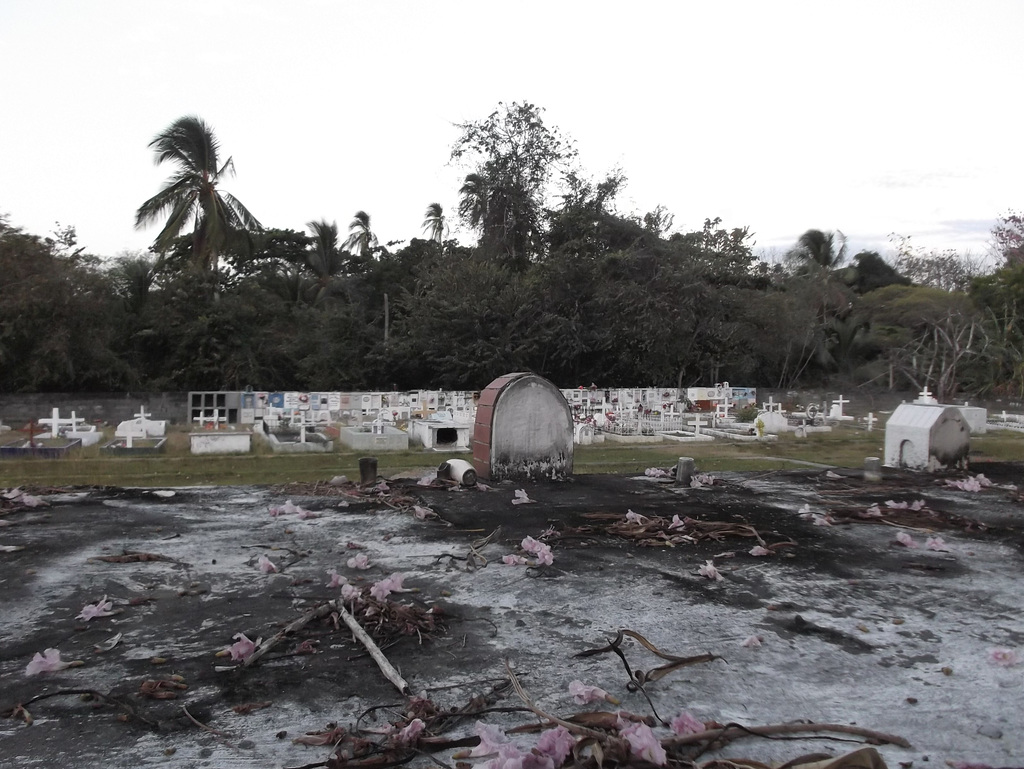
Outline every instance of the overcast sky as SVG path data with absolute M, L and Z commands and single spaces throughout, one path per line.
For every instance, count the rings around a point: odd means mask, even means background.
M 425 207 L 435 200 L 454 213 L 462 170 L 447 164 L 458 123 L 485 118 L 500 102 L 529 101 L 546 109 L 545 120 L 575 140 L 583 170 L 598 178 L 617 165 L 629 179 L 619 210 L 641 214 L 661 204 L 674 214 L 676 229 L 698 229 L 706 217 L 722 217 L 725 227 L 750 226 L 758 249 L 783 251 L 806 229 L 842 230 L 853 248 L 889 249 L 888 233 L 908 234 L 918 247 L 986 250 L 992 223 L 1006 209 L 1024 208 L 1024 152 L 1020 152 L 1020 85 L 1024 80 L 1024 2 L 1003 2 L 763 2 L 499 2 L 275 0 L 0 0 L 0 211 L 29 233 L 48 235 L 56 222 L 75 226 L 87 251 L 106 256 L 148 247 L 160 229 L 133 230 L 135 209 L 158 190 L 172 169 L 155 166 L 148 142 L 177 117 L 195 113 L 212 125 L 226 155 L 233 155 L 238 175 L 223 182 L 265 226 L 301 229 L 312 219 L 337 220 L 344 233 L 356 210 L 366 209 L 382 242 L 420 236 Z

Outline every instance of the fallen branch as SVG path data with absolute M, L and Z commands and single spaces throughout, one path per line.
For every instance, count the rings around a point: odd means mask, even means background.
M 892 744 L 910 749 L 911 745 L 905 738 L 856 726 L 840 724 L 796 723 L 752 727 L 748 727 L 735 724 L 729 724 L 721 728 L 707 730 L 700 733 L 667 738 L 661 742 L 665 747 L 693 744 L 703 742 L 714 742 L 720 740 L 732 740 L 746 735 L 765 736 L 814 732 L 835 732 L 855 735 L 881 743 Z
M 387 679 L 404 695 L 409 695 L 409 686 L 398 671 L 387 659 L 381 650 L 353 616 L 339 603 L 335 603 L 335 608 L 344 622 L 350 629 L 355 637 L 362 643 Z
M 243 668 L 249 667 L 269 652 L 275 646 L 287 637 L 301 629 L 315 619 L 321 618 L 335 611 L 337 607 L 334 602 L 329 601 L 292 622 L 274 636 L 263 643 L 242 664 Z

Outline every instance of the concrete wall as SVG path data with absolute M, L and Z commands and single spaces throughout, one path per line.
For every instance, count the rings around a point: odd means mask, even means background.
M 0 393 L 0 422 L 10 426 L 19 427 L 31 420 L 50 416 L 53 408 L 60 408 L 61 417 L 70 416 L 71 412 L 91 423 L 98 420 L 114 425 L 133 418 L 143 404 L 151 419 L 168 421 L 174 424 L 184 423 L 188 412 L 188 392 L 167 392 L 162 393 Z

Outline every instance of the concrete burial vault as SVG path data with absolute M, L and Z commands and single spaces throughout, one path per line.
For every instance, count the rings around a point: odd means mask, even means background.
M 903 467 L 919 470 L 932 470 L 953 466 L 965 460 L 969 450 L 970 428 L 958 408 L 950 406 L 904 403 L 897 408 L 887 422 L 885 434 L 885 465 L 892 467 Z
M 573 474 L 573 422 L 568 404 L 560 392 L 550 381 L 531 373 L 511 373 L 496 379 L 482 391 L 477 408 L 473 439 L 473 463 L 478 476 L 495 481 L 529 479 L 563 480 Z

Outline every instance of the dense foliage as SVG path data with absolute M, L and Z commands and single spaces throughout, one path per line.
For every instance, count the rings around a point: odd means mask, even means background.
M 643 216 L 618 211 L 615 198 L 626 182 L 621 171 L 593 181 L 575 167 L 571 142 L 544 124 L 540 108 L 516 103 L 462 129 L 452 157 L 468 166 L 456 215 L 478 238 L 471 246 L 447 239 L 450 223 L 439 203 L 427 204 L 419 239 L 381 246 L 365 211 L 355 213 L 344 241 L 336 222 L 309 221 L 306 232 L 259 227 L 238 200 L 229 198 L 236 214 L 214 220 L 226 195 L 212 184 L 231 162 L 218 168 L 213 133 L 195 117 L 176 123 L 154 141 L 159 159 L 176 161 L 179 180 L 142 205 L 140 216 L 170 215 L 151 252 L 103 260 L 83 254 L 70 227 L 45 237 L 25 233 L 0 216 L 0 391 L 283 389 L 481 388 L 501 373 L 531 369 L 566 387 L 583 384 L 684 386 L 725 380 L 762 387 L 812 386 L 840 376 L 845 383 L 929 387 L 944 399 L 962 392 L 1024 395 L 1024 269 L 1019 258 L 1019 216 L 1010 213 L 1000 222 L 1005 266 L 987 275 L 953 252 L 930 254 L 900 241 L 892 264 L 873 251 L 847 258 L 843 234 L 808 229 L 779 266 L 758 260 L 749 231 L 709 219 L 698 232 L 672 231 L 672 216 L 661 207 Z M 193 232 L 182 232 L 190 211 Z

